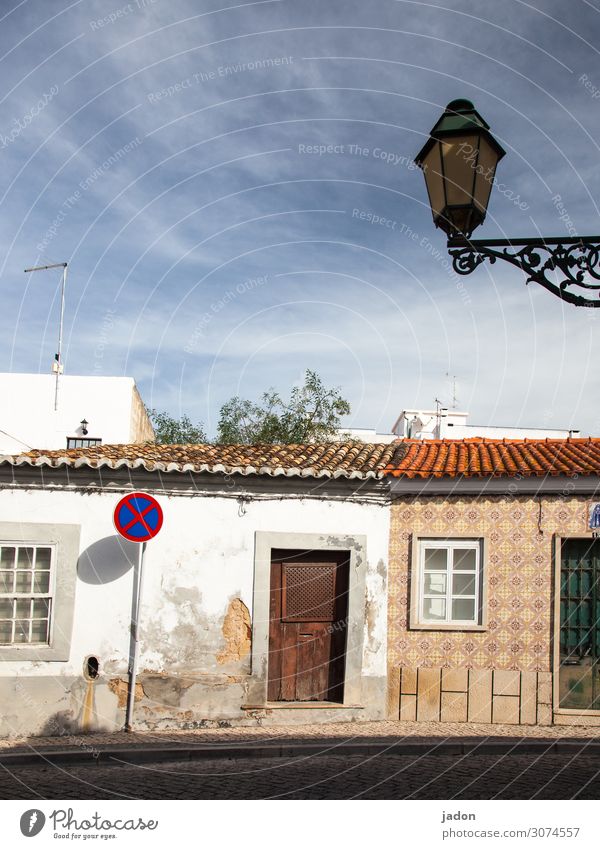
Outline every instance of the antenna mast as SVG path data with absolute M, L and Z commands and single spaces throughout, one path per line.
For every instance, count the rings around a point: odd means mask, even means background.
M 59 328 L 58 343 L 58 350 L 55 356 L 55 361 L 53 365 L 53 369 L 56 373 L 54 406 L 55 412 L 58 408 L 59 377 L 63 370 L 62 359 L 62 344 L 65 302 L 65 293 L 67 274 L 67 262 L 53 264 L 29 268 L 24 269 L 25 273 L 52 269 L 63 267 L 61 290 L 61 298 Z
M 456 409 L 458 400 L 457 395 L 457 386 L 456 375 L 452 375 L 452 409 Z M 447 370 L 446 377 L 450 380 L 450 374 Z

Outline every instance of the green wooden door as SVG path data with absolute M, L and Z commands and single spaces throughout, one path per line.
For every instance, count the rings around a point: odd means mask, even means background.
M 560 657 L 559 680 L 559 707 L 577 710 L 600 710 L 600 540 L 580 540 L 564 540 L 561 546 L 560 604 Z

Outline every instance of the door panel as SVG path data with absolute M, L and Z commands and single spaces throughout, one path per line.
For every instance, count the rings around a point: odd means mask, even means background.
M 573 539 L 563 541 L 561 549 L 560 604 L 560 632 L 559 703 L 559 707 L 577 710 L 600 710 L 600 540 Z
M 268 699 L 274 701 L 342 701 L 345 667 L 346 627 L 348 584 L 348 554 L 344 552 L 281 552 L 282 556 L 271 564 L 268 690 Z
M 279 700 L 292 701 L 296 699 L 296 682 L 297 660 L 296 656 L 297 642 L 297 635 L 295 627 L 286 623 L 282 623 L 280 632 L 282 637 L 281 658 L 281 680 L 280 684 L 281 688 L 280 695 L 274 696 L 275 700 Z

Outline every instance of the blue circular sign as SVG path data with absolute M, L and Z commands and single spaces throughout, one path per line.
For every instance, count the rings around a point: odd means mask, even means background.
M 163 522 L 163 511 L 157 500 L 152 496 L 146 493 L 136 492 L 123 497 L 118 503 L 114 511 L 113 519 L 116 530 L 121 536 L 130 541 L 143 543 L 155 537 L 161 529 Z

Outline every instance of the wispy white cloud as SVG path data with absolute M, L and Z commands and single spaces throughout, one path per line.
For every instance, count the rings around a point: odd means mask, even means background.
M 460 402 L 480 422 L 569 425 L 600 432 L 595 408 L 597 332 L 592 312 L 565 307 L 545 292 L 525 287 L 519 272 L 495 265 L 459 281 L 448 270 L 443 238 L 433 230 L 422 179 L 409 162 L 445 103 L 457 96 L 471 97 L 509 151 L 498 172 L 504 184 L 528 206 L 521 211 L 509 195 L 493 192 L 486 232 L 491 236 L 561 234 L 566 226 L 550 197 L 558 192 L 578 231 L 596 231 L 600 196 L 595 101 L 578 78 L 585 73 L 595 84 L 598 52 L 590 38 L 598 15 L 589 5 L 549 2 L 538 8 L 512 0 L 505 4 L 461 0 L 444 10 L 430 3 L 282 2 L 237 4 L 184 2 L 80 3 L 53 0 L 42 7 L 25 3 L 3 22 L 11 54 L 0 60 L 5 98 L 0 132 L 5 132 L 55 84 L 59 92 L 1 153 L 2 351 L 4 366 L 27 370 L 45 367 L 53 355 L 57 303 L 54 279 L 23 280 L 22 269 L 36 258 L 36 246 L 44 241 L 44 258 L 71 260 L 67 311 L 68 367 L 71 372 L 133 373 L 153 405 L 190 413 L 213 426 L 221 403 L 236 392 L 253 397 L 272 384 L 284 392 L 306 367 L 317 368 L 329 382 L 340 384 L 353 403 L 353 424 L 388 428 L 402 405 L 429 404 L 437 394 L 450 401 L 447 373 L 457 375 Z M 391 225 L 373 225 L 352 212 L 370 211 Z M 244 281 L 260 278 L 265 282 L 243 290 Z

